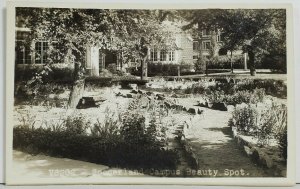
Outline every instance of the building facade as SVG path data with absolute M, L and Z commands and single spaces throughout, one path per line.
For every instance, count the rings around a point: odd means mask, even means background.
M 150 47 L 148 51 L 148 62 L 155 64 L 159 63 L 163 64 L 190 65 L 190 71 L 195 71 L 194 66 L 199 57 L 203 57 L 206 62 L 212 57 L 219 55 L 219 51 L 222 44 L 222 36 L 220 30 L 214 31 L 204 30 L 196 37 L 188 33 L 181 30 L 180 27 L 172 25 L 174 29 L 175 43 L 175 48 L 172 50 L 165 50 L 154 47 Z M 31 31 L 28 29 L 17 25 L 16 30 L 15 53 L 15 62 L 16 66 L 20 66 L 33 65 L 37 66 L 49 63 L 50 59 L 52 64 L 67 64 L 72 63 L 72 60 L 65 56 L 61 59 L 57 52 L 58 48 L 54 42 L 50 42 L 45 39 L 39 38 L 32 40 L 27 40 L 31 36 Z M 102 69 L 108 68 L 110 65 L 114 65 L 118 71 L 127 67 L 138 66 L 135 62 L 139 61 L 132 60 L 125 64 L 122 58 L 122 52 L 104 50 L 92 45 L 87 44 L 86 48 L 85 67 L 88 75 L 94 76 L 98 76 Z M 51 49 L 51 53 L 49 53 L 49 49 Z

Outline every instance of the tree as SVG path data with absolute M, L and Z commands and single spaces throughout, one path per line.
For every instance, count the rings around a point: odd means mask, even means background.
M 155 11 L 149 10 L 124 10 L 94 9 L 75 9 L 53 8 L 16 8 L 17 17 L 24 19 L 24 25 L 32 30 L 31 40 L 41 38 L 46 39 L 51 43 L 56 43 L 58 53 L 62 58 L 68 53 L 74 64 L 74 75 L 72 88 L 68 104 L 68 108 L 75 108 L 83 94 L 85 81 L 85 67 L 84 67 L 86 48 L 89 45 L 94 45 L 101 49 L 112 50 L 116 50 L 124 52 L 124 56 L 139 57 L 142 61 L 143 66 L 146 60 L 145 45 L 150 45 L 164 43 L 165 35 L 161 35 L 159 31 L 161 28 L 157 21 L 158 17 L 155 17 Z M 51 55 L 53 49 L 49 48 L 47 53 Z M 49 55 L 48 60 L 49 65 L 53 62 Z
M 68 50 L 70 52 L 70 56 L 74 64 L 74 75 L 72 88 L 68 104 L 68 108 L 75 108 L 83 93 L 85 80 L 84 72 L 85 70 L 84 66 L 86 47 L 89 44 L 93 44 L 97 43 L 98 46 L 102 46 L 107 49 L 112 48 L 111 38 L 113 37 L 116 19 L 113 11 L 108 10 L 72 9 L 49 8 L 17 8 L 17 16 L 26 17 L 26 27 L 30 28 L 32 32 L 32 38 L 36 39 L 40 38 L 48 40 L 50 44 L 55 42 L 59 48 L 58 51 L 61 57 L 66 55 Z M 49 64 L 53 62 L 49 56 Z
M 198 32 L 204 28 L 207 28 L 213 31 L 217 28 L 221 29 L 223 40 L 223 48 L 229 50 L 231 55 L 231 64 L 232 66 L 232 51 L 243 48 L 242 49 L 249 54 L 249 66 L 251 75 L 255 75 L 256 59 L 256 55 L 264 56 L 273 52 L 280 52 L 280 54 L 285 54 L 285 26 L 285 19 L 286 17 L 284 9 L 207 9 L 203 10 L 194 10 L 189 13 L 182 13 L 183 17 L 189 22 L 183 29 L 190 29 L 195 26 L 198 26 Z M 233 67 L 231 66 L 232 71 L 233 71 Z
M 125 57 L 128 59 L 134 58 L 139 60 L 141 68 L 141 79 L 144 79 L 145 75 L 147 78 L 147 68 L 148 56 L 150 49 L 155 48 L 160 48 L 166 50 L 170 50 L 175 48 L 174 41 L 175 41 L 174 32 L 174 27 L 167 25 L 164 22 L 168 15 L 165 11 L 151 10 L 123 10 L 118 12 L 120 12 L 128 17 L 132 18 L 132 21 L 123 24 L 128 28 L 127 32 L 121 32 L 117 35 L 120 41 L 124 41 L 123 45 L 121 45 L 122 51 Z
M 216 35 L 220 27 L 219 19 L 215 19 L 220 15 L 222 15 L 224 11 L 221 9 L 200 9 L 198 10 L 184 11 L 180 11 L 180 14 L 184 20 L 188 22 L 189 23 L 184 26 L 183 25 L 183 30 L 190 30 L 193 36 L 200 42 L 201 40 L 202 35 L 202 31 L 205 30 L 209 31 L 211 33 L 210 37 L 211 45 L 209 50 L 211 55 L 209 59 L 211 60 L 207 60 L 205 59 L 207 58 L 203 57 L 202 48 L 203 50 L 202 45 L 203 44 L 199 43 L 199 57 L 197 63 L 198 64 L 203 64 L 204 61 L 205 63 L 206 70 L 205 71 L 207 75 L 208 73 L 207 66 L 208 68 L 207 62 L 213 60 L 216 53 L 215 54 L 215 49 L 217 45 L 216 42 Z
M 234 10 L 228 10 L 224 12 L 224 14 L 218 16 L 217 19 L 219 19 L 223 33 L 224 41 L 224 47 L 229 49 L 231 52 L 236 49 L 242 47 L 243 51 L 248 53 L 249 57 L 249 66 L 251 75 L 255 75 L 256 61 L 257 63 L 256 55 L 261 54 L 259 55 L 263 56 L 271 52 L 270 48 L 279 48 L 285 47 L 285 20 L 283 20 L 285 17 L 285 10 L 277 9 L 236 9 Z M 278 41 L 280 41 L 284 44 L 280 45 L 279 46 Z M 274 46 L 274 42 L 278 44 L 278 46 Z M 281 36 L 277 35 L 280 33 L 284 35 Z

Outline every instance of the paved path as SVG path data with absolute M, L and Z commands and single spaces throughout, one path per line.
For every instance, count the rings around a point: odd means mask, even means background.
M 216 170 L 219 172 L 214 176 L 220 176 L 218 177 L 226 176 L 234 171 L 234 175 L 230 175 L 233 176 L 258 177 L 273 176 L 272 173 L 267 172 L 262 168 L 253 163 L 250 158 L 245 155 L 233 139 L 231 128 L 228 126 L 228 122 L 231 117 L 231 111 L 224 111 L 214 110 L 207 108 L 195 106 L 193 105 L 197 104 L 195 99 L 187 99 L 178 99 L 178 103 L 187 107 L 192 107 L 201 109 L 204 112 L 200 115 L 196 115 L 189 121 L 189 128 L 185 128 L 184 131 L 185 138 L 189 146 L 192 147 L 192 151 L 197 159 L 199 164 L 198 170 Z M 199 176 L 209 176 L 203 174 Z
M 243 154 L 241 149 L 239 149 L 231 134 L 231 128 L 227 126 L 231 115 L 231 112 L 214 110 L 206 108 L 200 108 L 205 110 L 202 115 L 198 116 L 193 119 L 191 127 L 186 131 L 185 135 L 186 139 L 196 155 L 197 159 L 198 157 L 199 170 L 206 170 L 210 169 L 219 171 L 215 176 L 227 176 L 234 171 L 234 176 L 258 177 L 267 176 L 273 176 L 265 172 L 265 170 L 259 167 L 252 162 L 249 157 Z

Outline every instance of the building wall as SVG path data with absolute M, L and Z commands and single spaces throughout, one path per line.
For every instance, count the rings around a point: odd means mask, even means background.
M 194 53 L 193 48 L 193 38 L 190 36 L 186 34 L 182 34 L 178 37 L 180 41 L 179 46 L 179 51 L 178 49 L 179 54 L 178 63 L 181 64 L 188 64 L 193 65 L 193 57 Z

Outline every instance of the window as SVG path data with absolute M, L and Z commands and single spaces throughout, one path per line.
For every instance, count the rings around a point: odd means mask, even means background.
M 194 41 L 193 44 L 193 50 L 198 50 L 199 45 L 198 41 Z
M 221 35 L 219 33 L 217 36 L 217 42 L 220 42 L 221 40 Z
M 174 53 L 176 52 L 172 51 L 169 51 L 169 61 L 174 61 Z
M 195 55 L 193 57 L 194 61 L 196 59 L 198 59 L 198 57 L 199 56 Z
M 209 41 L 204 41 L 203 44 L 203 48 L 204 50 L 208 50 L 211 49 L 211 42 Z
M 160 61 L 166 61 L 166 51 L 162 50 L 160 53 Z
M 45 64 L 47 61 L 47 54 L 48 46 L 48 42 L 43 41 L 39 41 L 35 43 L 35 53 L 36 51 L 35 58 L 35 63 L 38 64 Z
M 150 61 L 157 61 L 157 49 L 156 51 L 155 49 L 151 51 L 150 56 Z
M 16 42 L 15 63 L 18 64 L 30 64 L 31 62 L 31 56 L 30 45 L 25 43 L 25 42 L 21 40 L 17 40 Z
M 202 36 L 209 36 L 210 34 L 209 30 L 205 29 L 203 29 L 202 32 Z
M 105 55 L 102 49 L 100 49 L 98 50 L 99 54 L 99 69 L 101 70 L 105 68 L 104 64 L 105 66 Z

